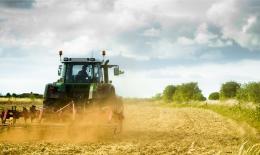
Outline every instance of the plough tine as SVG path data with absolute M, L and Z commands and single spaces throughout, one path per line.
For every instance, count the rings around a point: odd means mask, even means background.
M 6 123 L 7 113 L 8 115 L 8 110 L 5 110 L 4 112 L 3 121 L 2 119 L 2 124 L 5 124 Z
M 72 100 L 72 119 L 74 122 L 76 113 L 74 102 Z
M 40 109 L 39 117 L 38 118 L 40 124 L 42 120 L 43 111 L 43 108 Z

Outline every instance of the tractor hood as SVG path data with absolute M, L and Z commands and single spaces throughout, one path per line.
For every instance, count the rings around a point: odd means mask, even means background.
M 76 101 L 83 100 L 88 100 L 93 98 L 93 92 L 95 87 L 96 89 L 96 85 L 95 83 L 87 84 L 76 84 L 72 83 L 74 84 L 65 84 L 66 96 Z

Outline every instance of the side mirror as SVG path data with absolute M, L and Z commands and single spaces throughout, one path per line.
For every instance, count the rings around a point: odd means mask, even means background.
M 117 76 L 120 74 L 120 71 L 118 66 L 114 68 L 114 75 Z
M 120 70 L 118 66 L 114 68 L 114 75 L 117 76 L 121 74 L 124 74 L 124 72 Z
M 63 65 L 59 65 L 58 72 L 58 76 L 61 76 L 62 66 Z

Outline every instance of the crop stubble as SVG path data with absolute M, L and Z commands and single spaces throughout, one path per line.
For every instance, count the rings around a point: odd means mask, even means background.
M 233 121 L 208 110 L 192 108 L 168 108 L 152 105 L 148 103 L 143 103 L 133 104 L 125 104 L 125 113 L 124 130 L 122 134 L 113 136 L 112 131 L 109 127 L 91 126 L 80 126 L 82 125 L 55 127 L 56 126 L 30 127 L 30 126 L 19 128 L 2 129 L 0 136 L 0 154 L 219 154 L 236 154 L 242 144 L 248 136 L 247 130 Z

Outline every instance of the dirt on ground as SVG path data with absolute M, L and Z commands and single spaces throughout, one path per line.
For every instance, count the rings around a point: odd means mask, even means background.
M 246 125 L 242 125 L 211 111 L 202 109 L 192 108 L 169 108 L 147 103 L 131 103 L 125 105 L 125 116 L 123 132 L 117 135 L 113 135 L 113 128 L 108 124 L 103 126 L 97 125 L 95 127 L 86 125 L 62 125 L 58 124 L 54 125 L 32 125 L 28 124 L 24 126 L 16 127 L 1 127 L 0 132 L 0 154 L 90 154 L 178 154 L 238 154 L 242 144 L 255 134 L 254 129 Z

